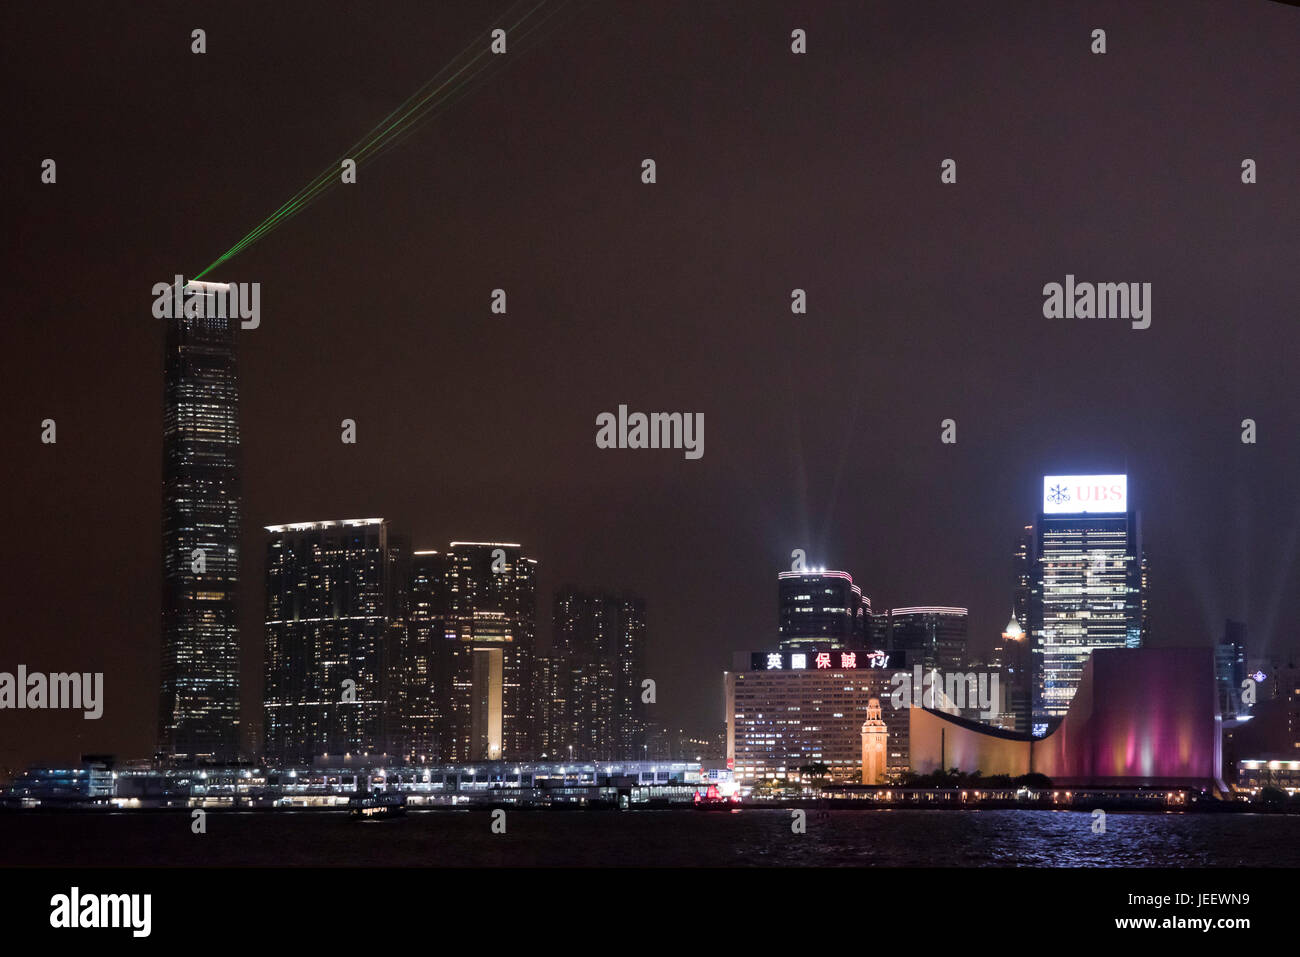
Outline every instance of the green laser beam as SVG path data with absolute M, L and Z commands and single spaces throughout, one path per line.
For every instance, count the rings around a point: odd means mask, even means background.
M 341 182 L 340 170 L 343 159 L 353 159 L 359 169 L 363 163 L 405 140 L 419 126 L 451 105 L 498 58 L 489 49 L 483 37 L 490 37 L 490 30 L 459 53 L 434 76 L 381 120 L 330 167 L 326 168 L 192 279 L 198 280 L 243 251 L 295 216 L 327 191 Z M 507 40 L 517 52 L 521 43 L 547 23 L 569 0 L 564 0 L 546 16 L 519 34 L 520 29 L 549 0 L 538 0 L 505 29 Z M 532 0 L 517 0 L 500 19 L 508 18 L 514 10 Z M 472 53 L 471 58 L 439 82 L 460 61 Z

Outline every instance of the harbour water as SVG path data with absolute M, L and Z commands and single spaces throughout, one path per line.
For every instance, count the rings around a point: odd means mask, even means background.
M 1086 812 L 1009 810 L 935 811 L 902 809 L 807 811 L 805 834 L 792 832 L 792 811 L 748 807 L 738 811 L 564 811 L 506 810 L 505 834 L 493 833 L 490 811 L 414 811 L 391 821 L 354 823 L 342 812 L 209 812 L 204 834 L 193 834 L 189 812 L 60 813 L 35 811 L 0 814 L 0 865 L 93 866 L 651 866 L 1054 867 L 1300 867 L 1300 814 L 1109 813 L 1105 833 L 1094 833 L 1092 816 Z

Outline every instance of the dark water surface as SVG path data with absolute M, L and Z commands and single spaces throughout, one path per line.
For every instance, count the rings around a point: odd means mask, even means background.
M 192 834 L 189 813 L 66 814 L 33 812 L 0 814 L 0 865 L 100 866 L 171 865 L 198 866 L 510 866 L 563 865 L 664 866 L 844 866 L 1223 867 L 1300 866 L 1300 815 L 1108 813 L 1105 834 L 1094 834 L 1088 813 L 1043 811 L 809 810 L 806 834 L 792 834 L 790 810 L 744 809 L 737 812 L 655 811 L 597 811 L 575 812 L 507 810 L 507 834 L 492 834 L 489 811 L 413 812 L 397 820 L 357 824 L 334 812 L 209 812 L 206 834 Z

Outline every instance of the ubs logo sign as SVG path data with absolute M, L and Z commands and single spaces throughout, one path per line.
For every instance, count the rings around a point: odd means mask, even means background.
M 1043 491 L 1043 513 L 1127 512 L 1127 475 L 1085 475 L 1080 476 L 1045 476 Z

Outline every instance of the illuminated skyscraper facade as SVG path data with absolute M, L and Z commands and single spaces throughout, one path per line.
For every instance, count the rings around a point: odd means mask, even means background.
M 565 588 L 555 593 L 553 607 L 552 653 L 557 664 L 566 709 L 559 718 L 562 730 L 554 736 L 560 757 L 567 757 L 571 745 L 573 759 L 633 760 L 646 755 L 646 726 L 640 683 L 644 675 L 646 621 L 644 601 L 640 598 Z
M 962 671 L 965 667 L 968 633 L 968 610 L 962 607 L 940 606 L 914 606 L 890 610 L 889 651 L 897 653 L 892 660 L 897 665 L 921 665 L 925 671 L 936 669 L 942 673 Z
M 833 650 L 864 647 L 871 613 L 870 601 L 846 572 L 821 569 L 802 572 L 790 571 L 778 573 L 779 604 L 779 646 L 783 651 L 812 650 Z
M 486 542 L 453 542 L 448 549 L 446 566 L 448 605 L 446 664 L 446 707 L 442 723 L 441 748 L 444 761 L 527 760 L 535 748 L 533 721 L 532 668 L 535 651 L 536 561 L 523 556 L 519 544 Z
M 863 773 L 863 728 L 874 716 L 884 723 L 883 779 L 887 782 L 897 779 L 908 768 L 908 707 L 892 707 L 891 694 L 901 685 L 895 677 L 909 674 L 896 669 L 871 665 L 882 660 L 853 651 L 811 652 L 741 652 L 733 655 L 733 669 L 724 673 L 724 692 L 727 724 L 727 757 L 738 781 L 748 784 L 767 779 L 787 779 L 800 776 L 802 767 L 824 763 L 833 782 L 861 783 Z
M 441 758 L 440 733 L 442 729 L 444 675 L 442 669 L 447 642 L 448 604 L 446 554 L 431 550 L 418 550 L 411 554 L 404 579 L 401 631 L 397 685 L 399 699 L 398 752 L 414 763 L 436 762 Z
M 240 741 L 239 698 L 239 633 L 238 624 L 240 497 L 238 380 L 234 329 L 237 319 L 187 317 L 166 319 L 164 375 L 162 529 L 162 634 L 157 755 L 167 760 L 228 759 L 238 756 Z M 216 317 L 215 293 L 225 288 L 218 284 L 190 283 L 206 291 L 201 298 L 213 306 L 202 311 Z
M 287 763 L 308 763 L 320 755 L 383 754 L 389 752 L 390 721 L 395 713 L 391 683 L 395 637 L 393 562 L 387 522 L 381 518 L 269 526 L 266 574 L 264 725 L 265 753 L 270 759 Z
M 1045 476 L 1042 509 L 1036 528 L 1030 630 L 1035 670 L 1032 733 L 1041 736 L 1068 711 L 1090 653 L 1101 648 L 1139 648 L 1144 644 L 1146 613 L 1146 565 L 1143 557 L 1137 512 L 1128 508 L 1127 477 L 1123 475 Z

